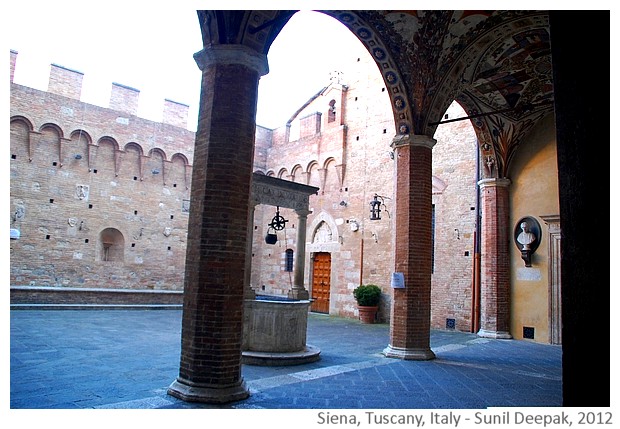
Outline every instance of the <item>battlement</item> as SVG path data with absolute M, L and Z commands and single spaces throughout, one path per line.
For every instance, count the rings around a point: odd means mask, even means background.
M 82 93 L 82 84 L 85 73 L 56 64 L 50 64 L 50 71 L 47 91 L 54 94 L 74 99 L 80 101 Z M 136 116 L 138 111 L 140 90 L 117 83 L 113 82 L 108 108 L 122 112 L 127 114 Z M 163 123 L 187 129 L 188 125 L 189 106 L 185 104 L 166 99 L 163 105 L 163 114 L 162 121 Z M 10 82 L 13 83 L 14 73 L 18 55 L 17 51 L 11 49 L 10 70 Z

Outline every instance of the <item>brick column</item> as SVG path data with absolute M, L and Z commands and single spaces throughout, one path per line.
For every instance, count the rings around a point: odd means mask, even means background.
M 431 280 L 432 232 L 432 148 L 437 141 L 427 136 L 405 135 L 396 137 L 392 144 L 395 154 L 396 167 L 395 188 L 395 272 L 404 272 L 405 288 L 393 289 L 393 302 L 391 310 L 390 333 L 390 344 L 382 353 L 386 356 L 408 360 L 427 360 L 434 359 L 435 355 L 430 348 Z
M 241 45 L 212 45 L 195 54 L 194 58 L 202 72 L 200 111 L 195 146 L 188 232 L 182 325 L 181 354 L 179 377 L 169 386 L 168 393 L 187 402 L 224 403 L 248 398 L 249 394 L 241 375 L 244 295 L 249 212 L 254 146 L 258 80 L 267 70 L 267 57 Z
M 305 300 L 309 300 L 309 292 L 304 286 L 305 256 L 307 217 L 312 211 L 305 209 L 297 209 L 296 213 L 298 216 L 297 235 L 296 239 L 297 245 L 294 264 L 294 281 L 292 289 L 289 291 L 288 296 L 295 299 Z
M 484 179 L 479 181 L 481 204 L 481 272 L 480 285 L 481 301 L 480 328 L 478 335 L 482 337 L 505 339 L 512 338 L 510 331 L 510 260 L 509 249 L 510 239 L 509 216 L 509 179 Z

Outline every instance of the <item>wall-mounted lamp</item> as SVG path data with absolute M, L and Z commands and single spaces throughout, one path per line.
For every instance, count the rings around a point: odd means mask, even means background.
M 82 155 L 80 154 L 75 154 L 74 157 L 74 159 L 78 160 L 82 159 Z
M 160 173 L 160 172 L 159 170 L 155 168 L 155 169 L 152 170 L 152 174 L 155 175 Z
M 343 200 L 343 201 L 340 202 L 339 205 L 345 207 L 347 206 L 347 202 Z
M 381 218 L 380 214 L 381 212 L 380 208 L 382 204 L 385 208 L 384 200 L 390 198 L 375 194 L 373 198 L 369 203 L 371 208 L 370 211 L 370 220 L 380 220 Z M 386 213 L 390 214 L 386 209 Z
M 381 214 L 381 210 L 380 207 L 382 203 L 383 202 L 378 200 L 379 197 L 376 193 L 373 198 L 374 199 L 369 202 L 371 208 L 370 211 L 370 220 L 379 220 L 381 219 L 380 212 Z
M 455 228 L 456 236 L 457 240 L 460 240 L 460 232 L 458 228 Z

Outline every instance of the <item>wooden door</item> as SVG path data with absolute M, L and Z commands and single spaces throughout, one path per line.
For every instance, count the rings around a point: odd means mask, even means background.
M 330 290 L 331 262 L 331 253 L 319 252 L 321 253 L 314 253 L 312 283 L 312 298 L 311 311 L 321 313 L 329 314 Z

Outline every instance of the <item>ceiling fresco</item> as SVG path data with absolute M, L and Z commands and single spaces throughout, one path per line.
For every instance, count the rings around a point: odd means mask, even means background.
M 553 89 L 548 15 L 546 11 L 404 11 L 400 10 L 344 11 L 333 10 L 321 12 L 335 18 L 352 31 L 376 61 L 390 95 L 397 134 L 418 134 L 432 136 L 449 105 L 456 100 L 462 105 L 476 129 L 487 176 L 504 177 L 512 156 L 521 139 L 543 118 L 553 112 Z M 272 42 L 295 11 L 198 11 L 204 44 L 240 43 L 266 55 Z

